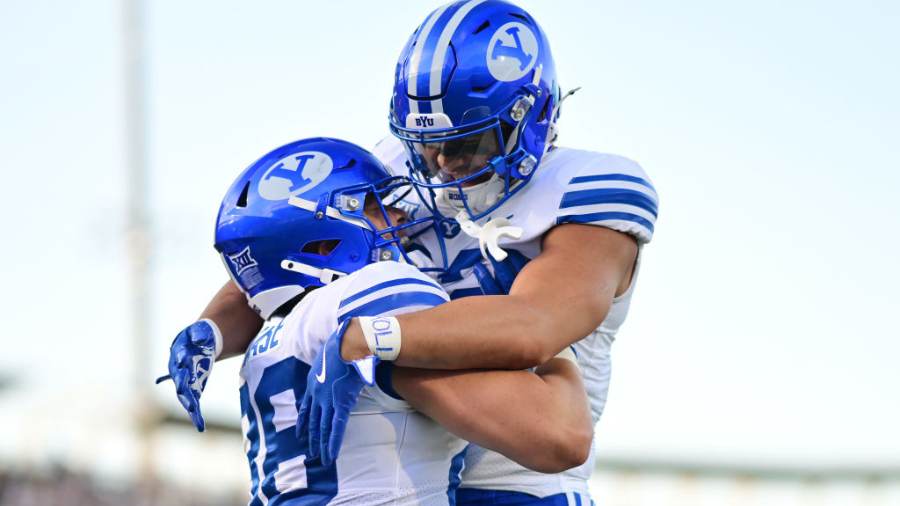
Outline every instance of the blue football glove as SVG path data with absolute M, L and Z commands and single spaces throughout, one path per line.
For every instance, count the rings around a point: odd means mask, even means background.
M 307 387 L 299 410 L 296 431 L 299 439 L 303 430 L 308 430 L 309 458 L 320 456 L 323 465 L 331 465 L 338 455 L 351 411 L 355 405 L 364 386 L 374 384 L 374 374 L 378 359 L 373 356 L 350 362 L 343 360 L 340 353 L 342 338 L 350 321 L 345 321 L 326 341 L 313 363 L 307 378 Z
M 504 295 L 508 294 L 517 275 L 529 260 L 518 252 L 513 250 L 508 252 L 507 256 L 503 261 L 499 261 L 489 255 L 488 258 L 492 263 L 494 275 L 492 276 L 485 265 L 481 263 L 476 263 L 473 267 L 474 273 L 482 289 L 483 295 Z
M 479 262 L 473 265 L 473 271 L 484 295 L 506 295 L 507 293 L 503 291 L 495 278 L 491 274 L 485 265 Z
M 199 399 L 204 389 L 214 362 L 222 347 L 222 335 L 215 323 L 204 318 L 188 326 L 177 335 L 171 345 L 168 366 L 169 374 L 156 379 L 156 384 L 171 378 L 175 384 L 178 399 L 191 418 L 198 431 L 204 431 L 205 423 L 200 411 Z

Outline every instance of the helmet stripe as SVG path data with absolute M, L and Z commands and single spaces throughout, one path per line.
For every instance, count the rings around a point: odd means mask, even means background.
M 423 51 L 428 37 L 436 22 L 451 4 L 447 4 L 437 9 L 428 17 L 423 25 L 421 30 L 417 37 L 417 42 L 410 59 L 408 67 L 409 74 L 407 80 L 408 84 L 407 88 L 407 92 L 410 97 L 416 96 L 420 96 L 417 90 L 417 76 Z M 411 98 L 409 100 L 410 114 L 419 114 L 417 101 Z
M 435 96 L 440 95 L 441 91 L 443 65 L 449 45 L 450 40 L 461 22 L 470 11 L 486 0 L 472 0 L 461 6 L 454 14 L 448 23 L 445 25 L 432 56 L 429 80 L 429 96 Z M 443 112 L 442 100 L 438 99 L 432 102 L 432 111 L 435 113 Z

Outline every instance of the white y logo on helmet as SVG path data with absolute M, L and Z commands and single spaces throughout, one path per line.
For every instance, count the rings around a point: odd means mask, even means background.
M 333 160 L 326 154 L 321 152 L 309 151 L 289 155 L 279 160 L 266 170 L 258 184 L 258 192 L 263 199 L 274 201 L 288 199 L 293 196 L 299 195 L 313 188 L 325 180 L 333 170 Z
M 523 23 L 511 22 L 503 25 L 495 32 L 490 41 L 486 57 L 488 69 L 493 77 L 500 81 L 506 82 L 515 81 L 526 75 L 535 65 L 538 55 L 538 42 L 532 30 Z

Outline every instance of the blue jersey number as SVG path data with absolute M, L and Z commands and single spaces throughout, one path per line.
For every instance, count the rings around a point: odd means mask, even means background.
M 260 493 L 269 499 L 269 504 L 274 506 L 285 500 L 303 498 L 302 503 L 319 504 L 333 497 L 337 492 L 335 466 L 323 467 L 317 458 L 307 461 L 302 457 L 307 444 L 305 430 L 299 440 L 296 436 L 294 424 L 277 428 L 274 422 L 276 413 L 273 400 L 302 399 L 310 366 L 294 357 L 289 357 L 266 368 L 252 397 L 260 414 L 258 418 L 250 401 L 250 393 L 246 384 L 240 389 L 242 414 L 248 418 L 247 439 L 251 442 L 246 454 L 250 463 L 252 505 L 261 504 Z M 282 487 L 288 486 L 287 491 L 279 490 L 276 484 L 276 475 L 281 467 L 280 474 L 285 482 Z M 262 477 L 258 473 L 257 458 L 263 449 L 266 453 L 262 463 Z M 260 424 L 264 439 L 260 439 Z

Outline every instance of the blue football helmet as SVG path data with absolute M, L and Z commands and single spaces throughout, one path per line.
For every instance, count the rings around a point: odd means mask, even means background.
M 223 199 L 218 215 L 214 242 L 232 278 L 248 298 L 249 303 L 263 318 L 267 318 L 281 306 L 310 288 L 324 285 L 375 261 L 392 260 L 405 261 L 406 255 L 401 243 L 406 228 L 433 224 L 432 219 L 400 220 L 395 225 L 386 206 L 411 188 L 406 177 L 391 177 L 382 164 L 369 152 L 351 143 L 331 138 L 313 138 L 294 142 L 275 149 L 252 164 L 234 182 Z
M 560 96 L 553 59 L 546 36 L 535 20 L 522 8 L 502 0 L 464 0 L 445 5 L 432 12 L 413 34 L 402 51 L 397 65 L 390 114 L 391 131 L 408 149 L 412 181 L 435 213 L 451 219 L 465 210 L 472 220 L 489 214 L 528 182 L 554 137 Z

